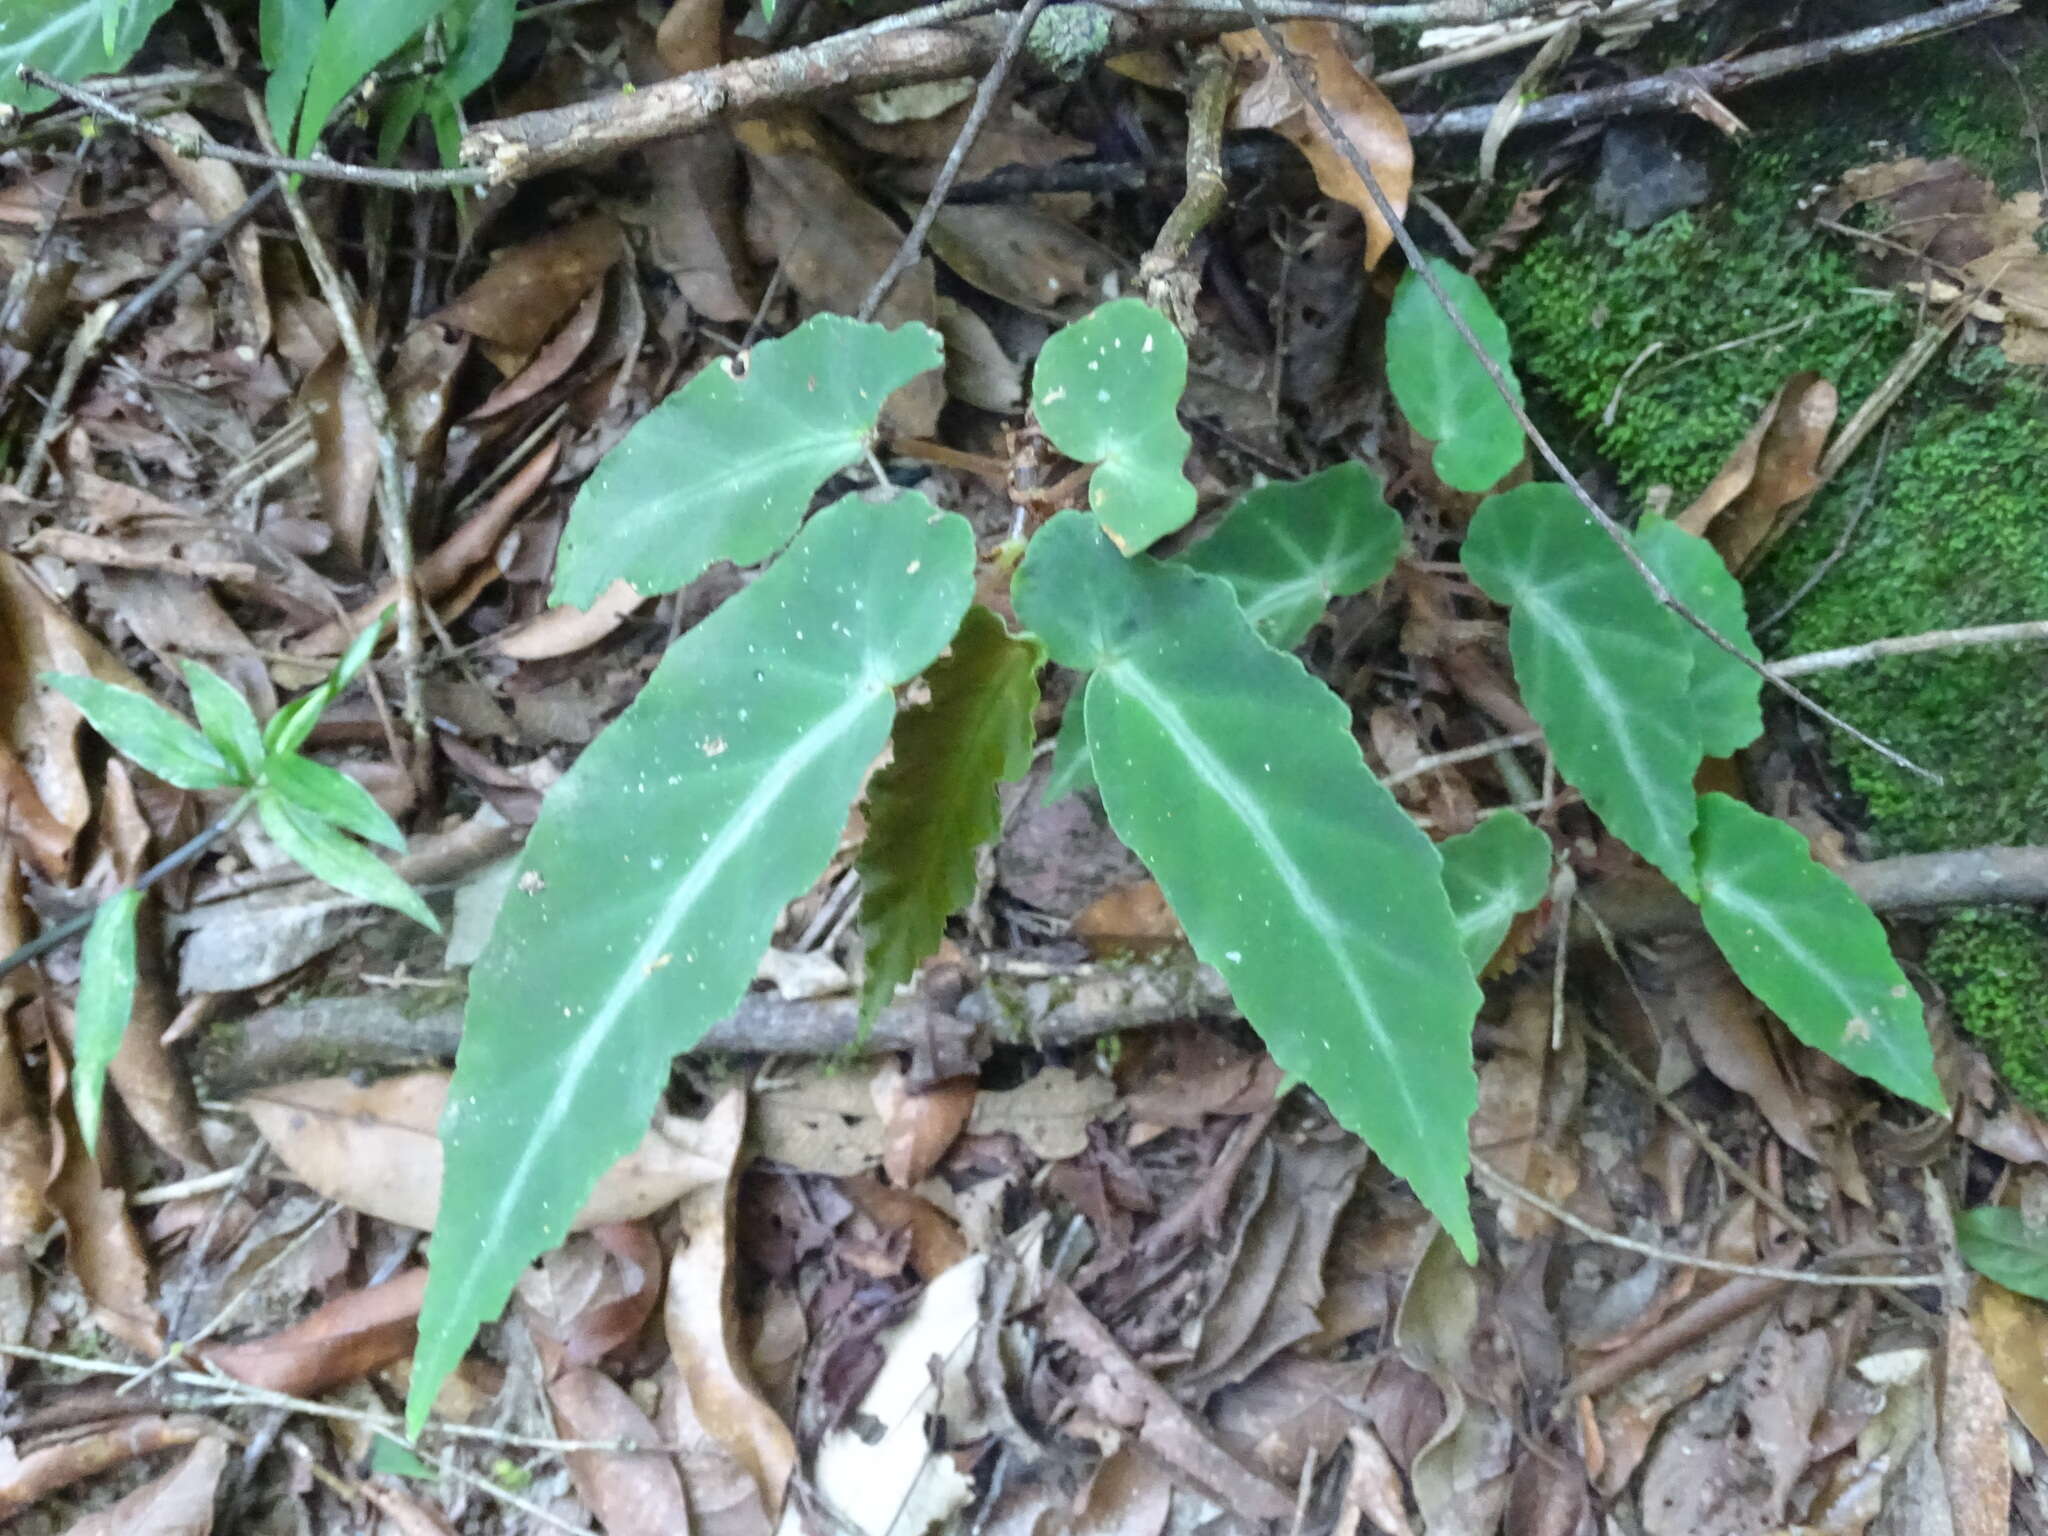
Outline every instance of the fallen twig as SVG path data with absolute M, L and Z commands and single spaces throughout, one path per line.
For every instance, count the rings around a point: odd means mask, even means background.
M 1994 645 L 2039 643 L 2048 640 L 2048 619 L 1936 631 L 1918 635 L 1876 640 L 1807 654 L 1772 663 L 1769 670 L 1776 677 L 1800 676 L 1862 664 L 1883 658 Z
M 302 159 L 243 149 L 164 128 L 102 96 L 23 63 L 16 71 L 22 80 L 49 91 L 105 119 L 138 134 L 163 142 L 184 158 L 213 159 L 284 175 L 298 175 L 411 192 L 419 192 L 477 185 L 488 179 L 475 168 L 459 167 L 436 171 L 413 171 L 354 165 L 323 158 Z
M 1563 93 L 1528 104 L 1514 126 L 1514 132 L 1652 112 L 1689 110 L 1716 94 L 1736 91 L 1795 72 L 1922 41 L 1988 19 L 2018 12 L 2019 0 L 1962 0 L 1941 8 L 1852 32 L 1586 91 Z M 1483 104 L 1436 114 L 1409 114 L 1407 122 L 1415 137 L 1472 137 L 1485 133 L 1495 109 Z

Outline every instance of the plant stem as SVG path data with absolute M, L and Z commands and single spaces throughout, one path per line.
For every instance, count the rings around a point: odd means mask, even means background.
M 235 801 L 226 813 L 173 852 L 145 871 L 124 890 L 144 891 L 191 863 L 237 823 L 255 803 L 255 791 L 248 791 Z M 57 925 L 0 959 L 0 977 L 61 945 L 89 927 L 101 904 L 95 905 Z

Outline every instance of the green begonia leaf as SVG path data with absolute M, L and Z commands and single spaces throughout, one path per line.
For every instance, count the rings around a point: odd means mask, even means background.
M 1068 457 L 1097 466 L 1089 482 L 1090 505 L 1116 546 L 1133 555 L 1186 524 L 1195 512 L 1196 492 L 1183 471 L 1191 440 L 1178 421 L 1177 406 L 1187 381 L 1186 343 L 1167 319 L 1139 299 L 1118 299 L 1056 332 L 1043 346 L 1032 377 L 1034 411 L 1049 440 Z
M 1972 1269 L 2012 1292 L 2048 1302 L 2048 1230 L 2029 1228 L 2021 1212 L 2007 1207 L 1980 1207 L 1959 1212 L 1955 1222 L 1959 1255 Z
M 643 418 L 589 476 L 574 503 L 558 555 L 552 601 L 587 608 L 615 580 L 625 580 L 646 596 L 677 589 L 720 559 L 746 566 L 766 559 L 789 539 L 820 484 L 862 456 L 889 394 L 941 362 L 941 338 L 922 324 L 890 328 L 820 313 L 787 335 L 752 348 L 743 361 L 715 360 Z
M 1643 560 L 1678 600 L 1754 661 L 1762 657 L 1750 635 L 1743 589 L 1712 545 L 1654 513 L 1644 515 L 1632 537 Z M 1762 734 L 1761 676 L 1682 619 L 1678 622 L 1693 661 L 1688 697 L 1704 750 L 1710 756 L 1730 757 Z
M 866 771 L 885 743 L 896 713 L 893 689 L 928 666 L 955 633 L 972 595 L 975 549 L 970 525 L 910 493 L 882 505 L 847 497 L 814 518 L 775 565 L 672 645 L 633 704 L 593 742 L 546 798 L 485 953 L 473 971 L 463 1036 L 442 1130 L 446 1173 L 408 1410 L 413 1430 L 481 1324 L 497 1314 L 527 1262 L 558 1243 L 601 1172 L 639 1143 L 674 1054 L 688 1049 L 744 995 L 785 905 L 809 888 L 831 859 Z
M 1813 859 L 1806 838 L 1795 829 L 1723 794 L 1701 796 L 1697 840 L 1702 910 L 1708 932 L 1742 981 L 1801 1040 L 1905 1098 L 1946 1114 L 1920 998 L 1893 957 L 1882 924 L 1840 877 Z
M 1387 378 L 1400 409 L 1418 433 L 1435 444 L 1432 463 L 1440 478 L 1455 489 L 1476 493 L 1490 490 L 1523 459 L 1521 427 L 1484 368 L 1426 284 L 1411 270 L 1400 279 L 1386 327 Z M 1440 258 L 1430 258 L 1429 267 L 1490 358 L 1501 368 L 1519 402 L 1520 387 L 1510 367 L 1511 350 L 1506 329 L 1475 280 Z
M 1692 712 L 1683 707 L 1692 674 L 1692 655 L 1680 622 L 1657 602 L 1621 552 L 1562 485 L 1529 484 L 1486 500 L 1471 523 L 1463 549 L 1464 566 L 1488 595 L 1510 607 L 1510 650 L 1523 700 L 1542 726 L 1559 770 L 1614 832 L 1689 895 L 1697 895 L 1691 837 L 1698 810 L 1692 780 L 1703 754 Z
M 230 787 L 238 781 L 224 758 L 200 732 L 143 694 L 90 677 L 45 673 L 41 680 L 76 705 L 96 731 L 116 749 L 159 778 L 183 789 L 198 790 Z
M 1497 812 L 1470 831 L 1446 839 L 1437 846 L 1443 861 L 1444 886 L 1458 927 L 1460 944 L 1475 976 L 1479 974 L 1500 948 L 1516 915 L 1536 907 L 1547 890 L 1551 867 L 1550 839 L 1518 812 Z
M 1219 970 L 1281 1068 L 1303 1080 L 1413 1188 L 1469 1255 L 1475 1243 L 1466 1198 L 1466 1124 L 1477 1100 L 1469 1037 L 1480 997 L 1461 952 L 1435 849 L 1365 767 L 1343 703 L 1291 658 L 1260 641 L 1224 583 L 1171 563 L 1122 559 L 1089 518 L 1067 512 L 1038 532 L 1012 589 L 1016 608 L 1064 665 L 1094 668 L 1084 701 L 1098 785 L 1113 829 L 1149 866 L 1202 958 Z
M 1381 480 L 1359 463 L 1343 463 L 1298 481 L 1272 483 L 1243 496 L 1212 534 L 1180 557 L 1190 568 L 1223 578 L 1231 585 L 1246 615 L 1264 639 L 1279 649 L 1290 650 L 1301 643 L 1334 596 L 1356 594 L 1387 576 L 1401 547 L 1402 527 L 1398 514 L 1385 502 Z
M 1034 639 L 1013 637 L 994 612 L 971 606 L 946 655 L 927 669 L 928 701 L 900 715 L 894 728 L 892 761 L 871 780 L 866 809 L 866 834 L 859 860 L 865 974 L 862 991 L 863 1024 L 870 1023 L 895 992 L 938 947 L 948 918 L 973 899 L 977 850 L 998 832 L 1001 818 L 996 785 L 1022 776 L 1030 767 L 1042 650 Z
M 89 1156 L 97 1143 L 106 1075 L 131 1019 L 138 978 L 136 920 L 143 892 L 125 889 L 108 898 L 97 910 L 83 946 L 78 996 L 72 1092 L 82 1143 Z

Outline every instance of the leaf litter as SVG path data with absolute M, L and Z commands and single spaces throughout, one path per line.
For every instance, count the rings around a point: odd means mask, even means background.
M 1139 1533 L 1288 1522 L 1307 1532 L 1881 1529 L 2001 1530 L 2048 1429 L 2042 1305 L 1980 1278 L 1941 1313 L 1690 1270 L 1683 1255 L 1784 1265 L 1858 1247 L 1939 1248 L 1919 1172 L 1887 1150 L 1926 1133 L 1788 1034 L 1695 942 L 1573 950 L 1561 1007 L 1551 966 L 1568 909 L 1545 907 L 1510 935 L 1481 1021 L 1475 1150 L 1525 1191 L 1666 1256 L 1615 1249 L 1511 1194 L 1489 1195 L 1481 1264 L 1467 1269 L 1401 1186 L 1225 1019 L 1036 1048 L 1013 1033 L 942 1039 L 875 1064 L 691 1060 L 656 1125 L 441 1404 L 448 1421 L 513 1438 L 432 1441 L 431 1452 L 550 1517 L 613 1531 L 968 1528 Z M 435 1205 L 444 1065 L 399 1028 L 382 1055 L 264 1084 L 225 1111 L 161 1037 L 182 1005 L 230 1052 L 238 1016 L 330 987 L 431 1003 L 449 977 L 444 957 L 362 911 L 331 921 L 254 833 L 224 841 L 164 914 L 185 966 L 145 989 L 103 1149 L 81 1148 L 65 1095 L 73 960 L 0 978 L 0 1343 L 86 1363 L 8 1362 L 0 1498 L 45 1499 L 70 1531 L 203 1531 L 238 1498 L 334 1519 L 336 1493 L 272 1448 L 248 1492 L 228 1464 L 271 1390 L 394 1422 Z M 389 669 L 322 724 L 314 752 L 395 796 L 424 852 L 493 793 L 526 809 L 736 578 L 721 571 L 671 597 L 602 593 L 589 611 L 549 606 L 549 562 L 581 473 L 649 407 L 703 367 L 812 314 L 858 308 L 965 116 L 959 88 L 917 106 L 822 108 L 669 142 L 559 203 L 408 204 L 400 227 L 366 228 L 349 192 L 312 188 L 317 219 L 363 277 L 416 508 L 419 589 L 450 636 L 436 663 L 435 762 L 408 762 Z M 257 221 L 200 264 L 81 385 L 40 486 L 3 502 L 5 947 L 127 881 L 215 809 L 110 760 L 38 671 L 85 673 L 182 705 L 179 660 L 207 659 L 268 717 L 394 594 L 376 537 L 375 432 L 328 315 L 278 226 Z M 1362 186 L 1253 33 L 1233 125 L 1274 131 L 1336 208 L 1261 192 L 1216 233 L 1187 476 L 1209 505 L 1253 471 L 1315 468 L 1368 423 L 1412 545 L 1387 588 L 1337 600 L 1305 652 L 1354 702 L 1377 763 L 1392 773 L 1522 727 L 1496 618 L 1427 564 L 1468 513 L 1386 421 L 1368 365 L 1388 236 Z M 985 478 L 894 450 L 899 437 L 1020 470 L 1022 378 L 1050 328 L 1127 289 L 1150 231 L 1111 195 L 1060 188 L 951 206 L 883 311 L 945 332 L 950 366 L 896 397 L 877 453 L 996 543 L 1013 515 Z M 226 165 L 106 146 L 94 199 L 68 195 L 63 153 L 0 161 L 0 265 L 20 271 L 46 227 L 60 237 L 0 342 L 0 400 L 16 415 L 93 305 L 128 296 L 256 185 Z M 1188 964 L 1175 915 L 1082 796 L 1042 805 L 1036 777 L 1003 797 L 1005 832 L 917 996 L 1011 964 L 1048 973 Z M 1941 304 L 1966 294 L 2011 359 L 2040 360 L 2039 195 L 2001 196 L 1968 166 L 1905 160 L 1849 172 L 1821 212 L 1868 221 L 1874 278 Z M 1801 512 L 1835 423 L 1833 381 L 1794 376 L 1685 516 L 1740 570 Z M 1137 131 L 1178 145 L 1178 104 L 1123 83 L 1114 113 L 1036 85 L 992 121 L 963 175 L 1051 174 Z M 302 1413 L 289 1431 L 396 1529 L 539 1530 L 539 1516 L 453 1478 L 399 1486 L 374 1469 L 362 1426 Z M 840 887 L 857 854 L 857 825 L 818 889 L 792 906 L 762 977 L 789 1006 L 847 1007 L 861 973 Z M 1291 20 L 1282 26 L 1399 208 L 1415 168 L 1401 116 L 1335 26 Z M 1955 1042 L 1972 1189 L 2048 1153 L 2048 1134 Z M 1531 755 L 1421 767 L 1402 799 L 1441 838 L 1523 794 Z M 686 1 L 623 45 L 641 85 L 736 54 L 718 10 Z M 601 55 L 556 58 L 519 89 L 538 105 L 592 94 Z M 1616 857 L 1556 801 L 1536 821 L 1591 881 Z M 192 964 L 259 897 L 291 941 L 236 930 L 232 967 Z M 1548 210 L 1548 179 L 1485 242 L 1496 265 Z M 174 1334 L 186 1349 L 120 1400 L 95 1362 L 160 1359 Z M 223 135 L 242 127 L 207 97 L 186 121 Z M 1799 1218 L 1795 1228 L 1736 1182 L 1728 1163 Z M 475 875 L 458 853 L 436 885 Z

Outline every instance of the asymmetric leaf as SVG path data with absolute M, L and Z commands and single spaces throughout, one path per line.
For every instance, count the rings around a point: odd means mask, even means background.
M 159 778 L 183 789 L 199 790 L 229 787 L 238 781 L 223 757 L 196 729 L 139 692 L 85 676 L 45 673 L 40 680 L 76 705 L 96 731 L 116 749 Z
M 1135 555 L 1194 516 L 1197 495 L 1182 468 L 1192 442 L 1179 423 L 1176 409 L 1187 380 L 1187 351 L 1179 332 L 1157 311 L 1137 298 L 1111 301 L 1054 334 L 1043 346 L 1033 374 L 1034 411 L 1041 427 L 1059 451 L 1080 462 L 1097 464 L 1089 489 L 1091 507 L 1119 550 Z
M 1656 514 L 1646 512 L 1632 536 L 1640 556 L 1677 599 L 1753 660 L 1762 656 L 1750 635 L 1743 589 L 1712 544 Z M 1704 750 L 1709 756 L 1729 757 L 1762 734 L 1761 677 L 1682 619 L 1679 626 L 1693 660 L 1688 696 Z
M 866 808 L 867 830 L 859 861 L 865 976 L 862 992 L 862 1021 L 869 1022 L 940 944 L 947 918 L 974 897 L 977 850 L 1000 830 L 997 783 L 1018 778 L 1030 767 L 1042 650 L 1035 640 L 1011 636 L 1000 617 L 977 605 L 969 609 L 947 653 L 926 671 L 929 700 L 899 716 L 894 728 L 892 761 L 871 781 Z
M 1084 702 L 1086 682 L 1085 678 L 1068 701 L 1055 742 L 1053 757 L 1042 794 L 1043 803 L 1050 805 L 1073 791 L 1094 785 L 1094 775 L 1086 729 Z
M 1807 840 L 1798 830 L 1718 792 L 1700 797 L 1697 843 L 1702 912 L 1708 932 L 1742 981 L 1799 1039 L 1906 1098 L 1946 1114 L 1919 996 L 1893 957 L 1883 926 L 1845 881 L 1812 858 Z
M 1490 377 L 1424 281 L 1412 269 L 1400 279 L 1386 325 L 1387 379 L 1403 414 L 1421 436 L 1435 443 L 1432 462 L 1438 475 L 1453 488 L 1473 493 L 1488 491 L 1522 460 L 1522 429 Z M 1519 402 L 1522 393 L 1511 368 L 1508 332 L 1475 280 L 1440 258 L 1431 258 L 1428 266 L 1487 354 L 1500 368 Z
M 1244 612 L 1263 638 L 1280 650 L 1290 650 L 1300 644 L 1333 597 L 1359 592 L 1388 575 L 1400 548 L 1401 519 L 1385 501 L 1381 480 L 1360 464 L 1346 462 L 1299 481 L 1268 484 L 1243 496 L 1211 535 L 1181 556 L 1190 568 L 1223 578 L 1231 585 Z
M 1016 608 L 1064 665 L 1094 668 L 1084 700 L 1097 782 L 1114 831 L 1147 863 L 1202 958 L 1217 968 L 1282 1069 L 1306 1082 L 1417 1194 L 1470 1255 L 1474 1242 L 1465 1189 L 1467 1121 L 1477 1101 L 1469 1038 L 1480 996 L 1462 956 L 1435 849 L 1365 767 L 1343 704 L 1293 659 L 1260 641 L 1222 581 L 1151 559 L 1123 560 L 1087 517 L 1065 512 L 1038 532 L 1012 588 Z
M 617 579 L 650 596 L 679 588 L 719 559 L 752 566 L 787 542 L 820 484 L 863 454 L 884 403 L 894 390 L 941 362 L 941 339 L 925 325 L 888 328 L 822 312 L 780 339 L 763 342 L 739 360 L 715 360 L 643 418 L 590 475 L 575 500 L 559 550 L 552 602 L 587 608 Z
M 2029 1228 L 2021 1211 L 2004 1207 L 1981 1207 L 1960 1212 L 1955 1220 L 1958 1253 L 1971 1268 L 2010 1291 L 2048 1302 L 2048 1231 Z
M 1523 700 L 1544 729 L 1559 770 L 1614 832 L 1689 895 L 1698 893 L 1690 839 L 1698 811 L 1692 781 L 1704 753 L 1690 711 L 1677 707 L 1687 696 L 1693 659 L 1680 622 L 1656 601 L 1616 546 L 1562 486 L 1538 482 L 1487 499 L 1471 523 L 1461 557 L 1468 571 L 1489 596 L 1510 606 L 1510 649 Z
M 89 1156 L 97 1141 L 106 1074 L 130 1022 L 137 985 L 136 915 L 144 893 L 125 889 L 104 901 L 96 912 L 82 949 L 80 983 L 75 1012 L 76 1026 L 72 1092 L 82 1142 Z
M 784 906 L 808 888 L 831 859 L 866 770 L 885 744 L 895 713 L 894 688 L 926 667 L 954 635 L 972 594 L 975 547 L 970 526 L 911 493 L 881 505 L 848 496 L 813 519 L 774 566 L 672 645 L 631 707 L 591 744 L 545 800 L 484 956 L 473 971 L 462 1042 L 442 1131 L 447 1167 L 408 1412 L 413 1428 L 483 1322 L 497 1315 L 527 1261 L 555 1245 L 600 1173 L 640 1140 L 673 1055 L 692 1046 L 744 994 Z
M 0 0 L 0 104 L 34 112 L 55 99 L 49 91 L 29 85 L 18 77 L 18 68 L 26 63 L 68 82 L 119 70 L 140 49 L 154 23 L 168 10 L 173 0 L 131 0 L 108 39 L 100 0 Z
M 1535 907 L 1544 897 L 1550 876 L 1551 850 L 1550 840 L 1520 813 L 1500 812 L 1486 818 L 1473 830 L 1446 839 L 1437 846 L 1443 861 L 1443 880 L 1465 955 L 1476 977 L 1499 950 L 1516 915 Z

